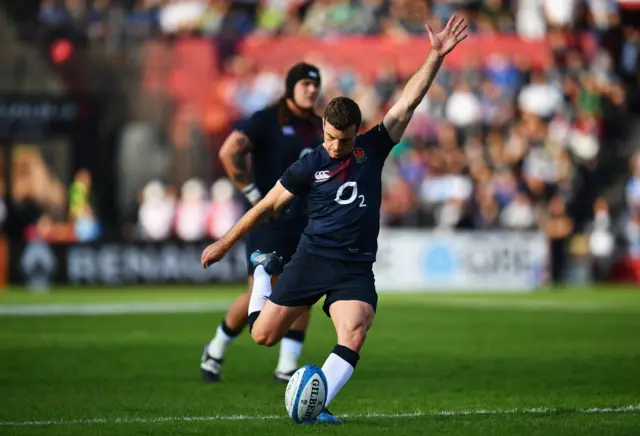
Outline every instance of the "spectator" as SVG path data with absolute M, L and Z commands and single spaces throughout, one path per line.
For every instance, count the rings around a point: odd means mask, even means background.
M 452 124 L 458 128 L 471 128 L 476 127 L 478 123 L 482 120 L 482 107 L 480 102 L 467 83 L 462 80 L 455 88 L 453 92 L 449 97 L 447 102 L 445 111 L 446 117 Z
M 242 216 L 243 211 L 239 204 L 234 199 L 234 186 L 226 179 L 219 179 L 211 186 L 211 202 L 206 213 L 207 231 L 207 236 L 215 240 L 220 239 L 237 221 Z
M 69 217 L 74 226 L 76 238 L 81 242 L 88 242 L 97 239 L 100 232 L 98 220 L 91 203 L 91 190 L 92 182 L 91 173 L 85 169 L 81 169 L 76 174 L 74 181 L 69 190 Z
M 554 86 L 548 83 L 543 70 L 533 70 L 530 84 L 523 88 L 518 98 L 519 107 L 522 111 L 538 115 L 543 118 L 549 118 L 560 108 L 563 100 L 560 91 Z
M 624 227 L 624 237 L 626 241 L 628 255 L 634 259 L 640 259 L 640 211 L 633 209 L 627 217 Z
M 564 200 L 558 196 L 554 196 L 551 200 L 549 206 L 549 212 L 546 218 L 544 227 L 550 242 L 551 270 L 552 281 L 555 285 L 563 281 L 563 273 L 566 268 L 566 261 L 567 257 L 566 248 L 566 243 L 573 230 L 573 220 L 566 214 L 566 206 Z
M 207 207 L 205 199 L 205 191 L 203 183 L 199 180 L 195 179 L 190 179 L 182 186 L 181 197 L 176 207 L 175 224 L 175 230 L 178 237 L 187 242 L 198 241 L 204 239 L 207 233 L 206 224 L 206 213 Z
M 175 200 L 168 196 L 162 183 L 158 181 L 150 181 L 144 188 L 141 195 L 141 203 L 138 215 L 139 225 L 143 239 L 154 241 L 159 241 L 167 239 L 171 236 L 173 220 L 174 216 Z
M 500 223 L 507 229 L 522 231 L 535 229 L 537 223 L 536 218 L 536 213 L 529 197 L 523 192 L 519 190 L 502 211 L 500 215 Z
M 207 9 L 207 5 L 204 0 L 169 0 L 163 7 L 160 12 L 159 19 L 160 27 L 162 31 L 168 34 L 175 34 L 193 31 L 201 29 L 202 19 Z M 211 25 L 211 19 L 206 23 Z
M 546 35 L 547 25 L 544 12 L 542 5 L 544 0 L 518 0 L 517 5 L 518 3 L 516 14 L 516 28 L 519 36 L 525 39 L 529 39 L 534 40 L 543 38 Z
M 637 210 L 640 210 L 640 152 L 634 156 L 631 162 L 632 175 L 629 179 L 626 186 L 626 199 L 628 207 L 631 213 Z
M 594 216 L 589 233 L 589 246 L 591 257 L 592 276 L 598 282 L 605 281 L 608 277 L 610 268 L 613 260 L 612 257 L 614 253 L 615 241 L 608 204 L 604 198 L 600 197 L 594 202 Z
M 578 0 L 566 0 L 562 1 L 552 0 L 543 0 L 544 11 L 546 19 L 550 26 L 554 27 L 565 28 L 571 27 L 573 25 L 577 8 Z

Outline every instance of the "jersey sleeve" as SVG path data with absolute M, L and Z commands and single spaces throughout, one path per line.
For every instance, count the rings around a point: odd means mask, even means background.
M 245 134 L 251 142 L 254 148 L 259 147 L 261 143 L 261 138 L 266 137 L 265 133 L 269 126 L 269 119 L 268 112 L 264 110 L 256 112 L 247 119 L 242 121 L 237 124 L 236 129 L 237 130 Z
M 311 159 L 309 159 L 307 155 L 290 165 L 280 179 L 280 182 L 286 190 L 295 195 L 300 195 L 308 193 L 312 179 L 313 169 Z
M 384 124 L 381 122 L 373 127 L 362 135 L 367 143 L 371 144 L 370 151 L 379 155 L 384 161 L 396 144 L 391 138 Z

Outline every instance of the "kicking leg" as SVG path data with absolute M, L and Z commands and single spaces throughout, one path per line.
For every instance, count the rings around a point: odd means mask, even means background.
M 248 308 L 248 322 L 253 339 L 260 345 L 272 346 L 279 342 L 292 325 L 308 308 L 304 306 L 300 307 L 292 307 L 276 305 L 269 300 L 272 290 L 272 283 L 271 276 L 282 272 L 282 260 L 274 253 L 261 253 L 257 252 L 251 255 L 251 261 L 254 265 L 254 284 Z
M 288 382 L 293 374 L 298 368 L 298 360 L 302 352 L 303 344 L 311 313 L 310 310 L 306 310 L 294 321 L 290 328 L 285 334 L 280 343 L 280 349 L 279 358 L 274 377 L 275 381 Z
M 293 323 L 303 313 L 309 309 L 305 306 L 296 306 L 294 307 L 278 305 L 268 300 L 262 309 L 256 317 L 251 330 L 252 337 L 257 344 L 270 347 L 278 343 L 282 339 Z

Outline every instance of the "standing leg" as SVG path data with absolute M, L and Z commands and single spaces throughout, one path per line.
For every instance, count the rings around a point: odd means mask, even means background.
M 298 360 L 301 354 L 306 332 L 311 314 L 310 310 L 306 310 L 296 319 L 289 330 L 285 334 L 280 343 L 280 349 L 279 358 L 274 377 L 275 381 L 288 382 L 293 374 L 298 368 Z
M 324 411 L 316 418 L 319 423 L 342 424 L 342 421 L 334 417 L 326 408 L 351 377 L 360 358 L 359 353 L 364 343 L 367 332 L 372 325 L 375 314 L 373 307 L 369 303 L 355 300 L 340 300 L 331 304 L 329 311 L 337 333 L 338 342 L 325 362 L 322 368 L 327 380 L 327 397 Z
M 332 401 L 351 376 L 359 359 L 359 353 L 364 343 L 367 333 L 373 322 L 375 314 L 371 305 L 362 301 L 350 300 L 334 302 L 330 307 L 330 312 L 337 334 L 338 342 L 329 356 L 322 368 L 327 378 L 328 388 L 327 405 Z

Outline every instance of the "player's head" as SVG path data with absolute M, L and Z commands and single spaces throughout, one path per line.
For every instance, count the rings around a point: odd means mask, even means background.
M 288 71 L 285 86 L 286 86 L 285 97 L 291 101 L 302 110 L 312 110 L 319 95 L 321 80 L 319 69 L 312 65 L 302 62 L 295 65 Z
M 357 103 L 351 99 L 346 97 L 337 97 L 330 101 L 330 102 L 325 110 L 323 118 L 324 141 L 323 145 L 329 154 L 333 159 L 343 159 L 350 155 L 354 148 L 356 136 L 362 120 L 361 112 Z

